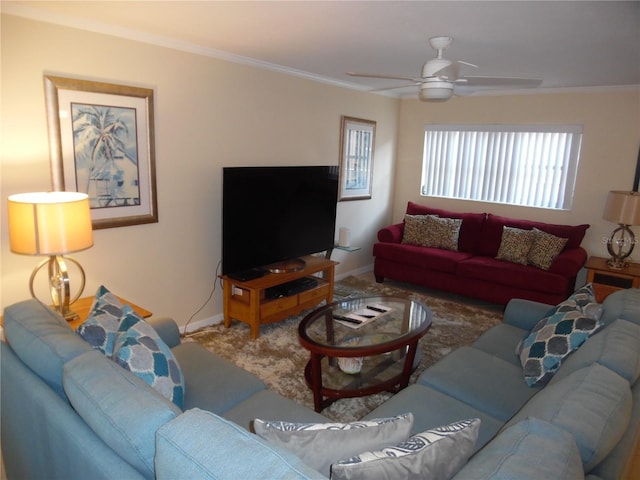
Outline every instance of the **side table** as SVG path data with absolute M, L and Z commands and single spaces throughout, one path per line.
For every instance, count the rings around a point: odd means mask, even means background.
M 587 282 L 593 284 L 595 294 L 598 302 L 602 303 L 607 296 L 616 291 L 623 289 L 640 287 L 640 264 L 636 263 L 631 263 L 626 267 L 622 269 L 612 269 L 607 264 L 607 259 L 600 257 L 590 257 L 586 262 L 585 267 L 588 271 Z

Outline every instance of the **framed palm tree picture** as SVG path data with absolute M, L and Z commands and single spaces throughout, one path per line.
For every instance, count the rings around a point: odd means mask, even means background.
M 93 228 L 97 229 L 158 222 L 155 170 L 154 119 L 153 113 L 154 101 L 152 89 L 44 75 L 50 150 L 52 185 L 54 191 L 76 191 L 89 194 Z

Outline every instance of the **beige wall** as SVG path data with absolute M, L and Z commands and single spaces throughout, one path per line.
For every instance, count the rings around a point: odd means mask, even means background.
M 215 271 L 221 255 L 221 168 L 230 165 L 338 164 L 340 115 L 348 115 L 377 121 L 373 200 L 338 203 L 337 225 L 351 228 L 353 244 L 363 246 L 358 253 L 335 252 L 333 259 L 340 261 L 339 274 L 367 268 L 372 263 L 371 252 L 376 231 L 390 221 L 393 166 L 399 102 L 389 98 L 341 88 L 185 52 L 20 18 L 3 14 L 1 36 L 2 153 L 1 174 L 1 257 L 0 302 L 2 307 L 29 297 L 28 278 L 39 259 L 10 253 L 6 223 L 6 199 L 10 194 L 50 189 L 49 160 L 42 74 L 52 74 L 153 88 L 155 97 L 155 126 L 159 223 L 94 231 L 95 247 L 73 255 L 87 271 L 86 295 L 91 295 L 100 284 L 160 315 L 170 315 L 183 325 L 205 301 L 216 282 Z M 194 322 L 220 316 L 222 309 L 221 292 L 218 285 L 213 301 L 195 317 Z
M 640 142 L 640 93 L 637 89 L 616 92 L 600 93 L 532 94 L 512 96 L 457 97 L 445 103 L 422 103 L 416 100 L 403 100 L 401 104 L 393 213 L 394 221 L 401 221 L 408 200 L 458 211 L 483 212 L 562 224 L 591 224 L 583 245 L 591 255 L 609 256 L 601 239 L 610 235 L 616 225 L 601 219 L 608 190 L 631 190 Z M 558 211 L 510 206 L 488 203 L 425 197 L 420 197 L 421 166 L 425 125 L 431 123 L 583 124 L 583 139 L 573 207 L 570 211 Z M 634 252 L 635 259 L 640 261 L 640 246 Z M 636 233 L 640 238 L 640 228 L 635 226 Z
M 372 200 L 338 203 L 337 227 L 346 226 L 352 230 L 352 243 L 363 248 L 357 253 L 334 252 L 339 275 L 367 270 L 372 264 L 371 252 L 377 230 L 391 221 L 400 221 L 408 200 L 460 211 L 484 211 L 557 223 L 591 223 L 584 245 L 591 254 L 603 255 L 607 252 L 601 241 L 614 227 L 600 218 L 607 190 L 631 188 L 640 134 L 640 93 L 635 92 L 559 94 L 456 98 L 443 104 L 394 99 L 354 91 L 185 52 L 5 15 L 1 18 L 1 108 L 0 221 L 0 308 L 28 297 L 27 279 L 39 259 L 10 253 L 6 228 L 6 197 L 15 193 L 50 189 L 49 160 L 42 75 L 53 74 L 154 88 L 157 179 L 160 223 L 95 231 L 95 247 L 74 255 L 87 270 L 86 296 L 102 284 L 159 315 L 170 315 L 183 325 L 206 300 L 216 281 L 215 274 L 221 251 L 221 167 L 231 165 L 337 164 L 340 114 L 378 121 Z M 423 126 L 427 123 L 583 123 L 584 139 L 573 210 L 561 212 L 453 200 L 420 198 L 419 189 Z M 223 308 L 219 286 L 211 302 L 193 318 L 195 323 L 218 319 Z

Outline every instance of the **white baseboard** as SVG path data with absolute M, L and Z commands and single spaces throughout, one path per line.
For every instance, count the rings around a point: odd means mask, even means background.
M 219 324 L 223 322 L 224 318 L 223 314 L 221 313 L 214 316 L 202 319 L 192 322 L 188 324 L 186 329 L 186 333 L 190 333 L 201 328 Z M 179 326 L 180 331 L 183 335 L 185 332 L 184 326 Z
M 373 264 L 371 264 L 360 268 L 342 273 L 338 275 L 335 275 L 335 280 L 338 281 L 343 279 L 349 276 L 357 276 L 368 272 L 373 270 Z

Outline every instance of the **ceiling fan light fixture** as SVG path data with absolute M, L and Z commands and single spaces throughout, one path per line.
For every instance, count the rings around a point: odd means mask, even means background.
M 419 100 L 432 102 L 445 101 L 451 98 L 453 94 L 453 84 L 449 82 L 437 81 L 433 81 L 429 82 L 424 82 L 420 87 L 419 96 Z

